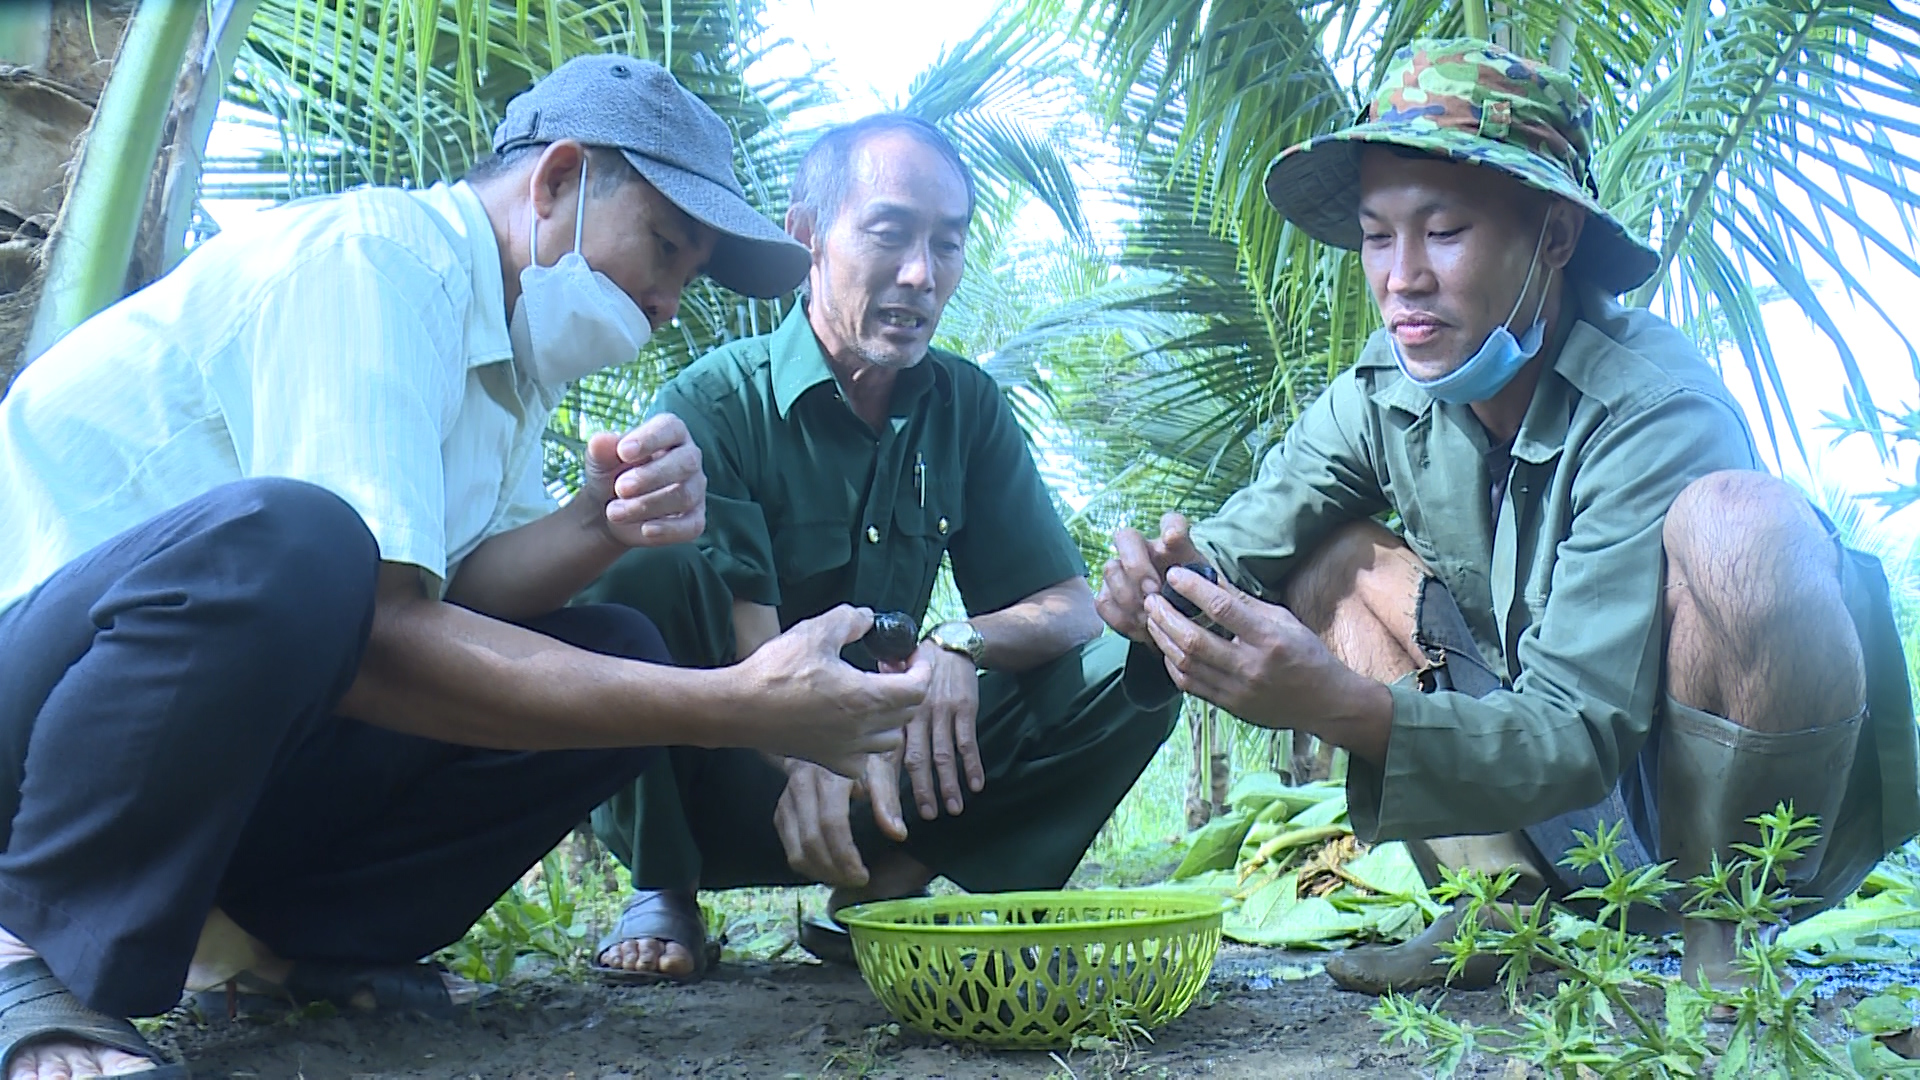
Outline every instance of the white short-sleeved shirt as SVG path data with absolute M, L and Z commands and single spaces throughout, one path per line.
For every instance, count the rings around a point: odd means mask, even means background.
M 378 187 L 292 203 L 257 215 L 200 246 L 175 271 L 82 324 L 25 370 L 0 404 L 0 613 L 93 546 L 224 483 L 252 477 L 284 477 L 313 483 L 341 496 L 366 521 L 385 561 L 418 566 L 437 595 L 463 558 L 488 537 L 537 519 L 553 509 L 541 479 L 540 436 L 558 395 L 523 378 L 512 361 L 498 248 L 481 201 L 464 183 L 413 192 Z

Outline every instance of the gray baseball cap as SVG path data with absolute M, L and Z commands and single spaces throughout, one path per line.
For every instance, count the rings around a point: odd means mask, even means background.
M 495 154 L 572 138 L 587 145 L 618 149 L 637 172 L 673 204 L 720 234 L 706 273 L 720 285 L 751 297 L 774 297 L 794 289 L 806 278 L 811 259 L 808 250 L 750 206 L 733 171 L 731 135 L 720 117 L 656 63 L 618 54 L 576 56 L 511 100 L 492 140 Z

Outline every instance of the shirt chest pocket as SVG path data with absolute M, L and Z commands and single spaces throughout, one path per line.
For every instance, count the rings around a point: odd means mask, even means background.
M 912 587 L 918 597 L 930 594 L 941 561 L 953 539 L 958 535 L 965 522 L 964 489 L 957 476 L 948 482 L 926 482 L 923 501 L 921 487 L 910 478 L 895 503 L 895 526 L 903 556 L 912 565 L 903 565 L 903 571 L 916 577 L 918 583 Z

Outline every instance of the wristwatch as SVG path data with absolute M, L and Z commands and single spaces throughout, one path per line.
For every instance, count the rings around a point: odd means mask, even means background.
M 940 648 L 968 657 L 976 667 L 980 666 L 984 656 L 986 644 L 984 637 L 973 624 L 965 620 L 944 622 L 935 626 L 927 633 L 926 638 Z

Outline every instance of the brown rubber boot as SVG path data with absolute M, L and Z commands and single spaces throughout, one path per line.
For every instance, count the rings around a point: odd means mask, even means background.
M 1489 953 L 1472 956 L 1459 973 L 1448 979 L 1451 960 L 1444 947 L 1457 934 L 1464 902 L 1449 907 L 1424 932 L 1405 942 L 1389 946 L 1367 946 L 1344 950 L 1329 958 L 1324 969 L 1340 988 L 1378 996 L 1390 991 L 1405 992 L 1444 985 L 1454 989 L 1477 990 L 1492 986 L 1498 978 L 1505 959 Z M 1493 877 L 1511 868 L 1519 872 L 1519 878 L 1506 896 L 1518 903 L 1532 903 L 1544 890 L 1544 878 L 1530 847 L 1517 832 L 1487 836 L 1450 837 L 1408 842 L 1407 846 L 1429 887 L 1439 884 L 1441 866 L 1480 870 Z

